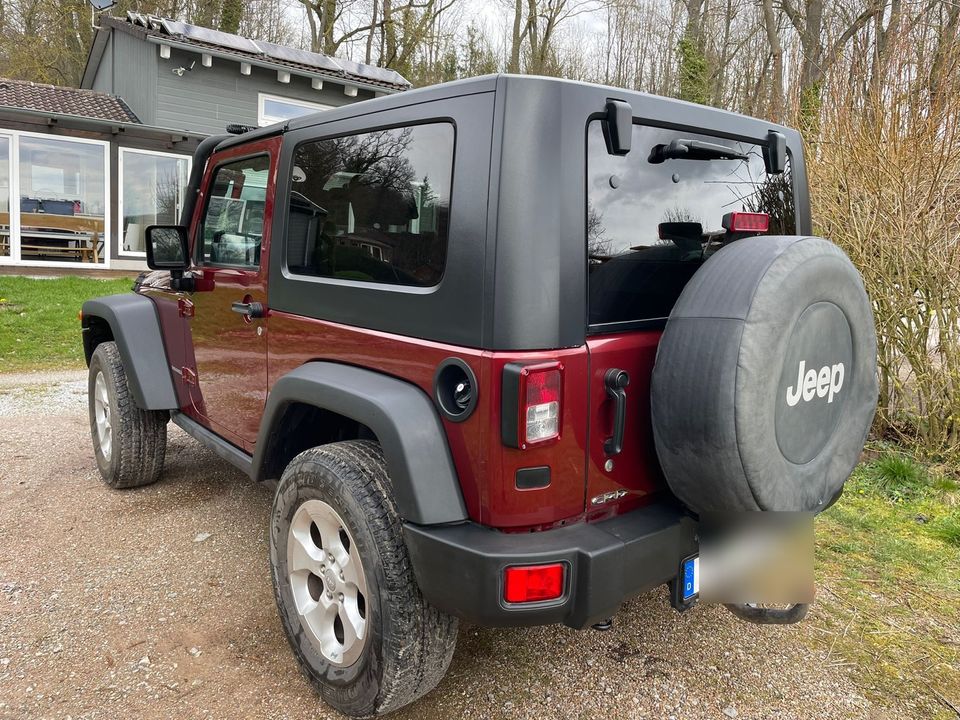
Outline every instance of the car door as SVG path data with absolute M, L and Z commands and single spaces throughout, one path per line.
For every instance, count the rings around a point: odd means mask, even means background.
M 253 451 L 267 394 L 267 348 L 268 304 L 267 281 L 270 225 L 280 138 L 270 138 L 215 153 L 210 159 L 201 202 L 202 211 L 198 221 L 194 223 L 194 261 L 202 276 L 201 289 L 193 294 L 192 338 L 196 363 L 196 378 L 184 378 L 194 382 L 202 400 L 194 405 L 209 428 L 249 452 Z

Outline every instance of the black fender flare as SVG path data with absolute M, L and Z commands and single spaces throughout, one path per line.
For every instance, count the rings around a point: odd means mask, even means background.
M 286 408 L 293 403 L 303 403 L 336 413 L 366 425 L 375 434 L 382 447 L 390 474 L 395 499 L 401 517 L 408 522 L 423 525 L 464 522 L 468 517 L 443 426 L 431 401 L 425 392 L 411 383 L 377 372 L 343 364 L 317 361 L 307 363 L 279 378 L 271 388 L 263 416 L 253 461 L 253 474 L 256 480 L 264 480 L 266 462 L 277 439 L 276 432 Z
M 108 324 L 120 354 L 132 396 L 138 407 L 145 410 L 175 410 L 179 407 L 155 305 L 149 298 L 132 293 L 90 299 L 82 305 L 83 342 L 86 361 L 88 365 L 97 341 L 91 329 L 93 319 L 98 318 Z

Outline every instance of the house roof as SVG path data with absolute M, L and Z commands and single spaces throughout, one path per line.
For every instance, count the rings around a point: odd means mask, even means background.
M 396 71 L 307 51 L 248 38 L 174 20 L 129 11 L 125 19 L 101 15 L 100 22 L 102 28 L 113 28 L 161 43 L 165 41 L 180 46 L 189 46 L 198 52 L 211 51 L 234 58 L 238 61 L 274 67 L 346 84 L 354 83 L 366 87 L 392 92 L 405 90 L 411 87 L 411 83 Z
M 9 79 L 0 79 L 0 106 L 69 115 L 126 123 L 140 123 L 139 119 L 120 97 L 91 90 L 57 86 Z

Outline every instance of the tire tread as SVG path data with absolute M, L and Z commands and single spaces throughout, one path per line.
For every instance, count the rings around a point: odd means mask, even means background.
M 106 470 L 98 460 L 103 478 L 110 487 L 117 489 L 128 489 L 152 484 L 160 478 L 164 464 L 169 414 L 165 411 L 153 411 L 140 409 L 133 400 L 120 354 L 115 342 L 104 342 L 97 346 L 91 359 L 89 384 L 91 432 L 95 448 L 98 442 L 93 412 L 93 389 L 97 371 L 103 371 L 108 385 L 108 392 L 112 389 L 116 399 L 115 407 L 111 407 L 111 421 L 115 428 L 113 452 L 118 460 Z

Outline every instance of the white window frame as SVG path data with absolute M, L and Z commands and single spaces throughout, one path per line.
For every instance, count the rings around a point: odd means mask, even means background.
M 118 246 L 118 257 L 126 257 L 142 259 L 146 259 L 146 252 L 132 251 L 127 251 L 123 249 L 124 215 L 124 155 L 129 153 L 181 159 L 187 159 L 187 186 L 189 181 L 192 170 L 192 156 L 183 154 L 149 150 L 130 147 L 120 147 L 118 157 L 118 197 L 117 208 Z M 189 189 L 185 187 L 185 196 Z
M 0 257 L 0 265 L 10 265 L 34 267 L 71 268 L 92 270 L 97 269 L 109 269 L 111 264 L 112 225 L 111 198 L 111 176 L 110 169 L 111 153 L 109 141 L 81 138 L 50 133 L 42 133 L 4 129 L 1 134 L 11 139 L 10 158 L 10 168 L 11 172 L 10 185 L 11 200 L 10 215 L 11 251 L 9 256 Z M 21 259 L 20 186 L 20 137 L 26 137 L 100 146 L 103 150 L 104 172 L 104 211 L 103 251 L 101 263 L 90 263 L 75 261 L 30 260 L 25 262 Z
M 15 172 L 14 153 L 17 147 L 13 131 L 2 130 L 0 137 L 8 142 L 8 186 L 9 198 L 8 255 L 0 255 L 0 265 L 13 265 L 18 263 L 15 259 L 19 257 L 19 207 L 15 211 L 14 194 L 15 190 L 19 199 L 19 186 L 18 177 L 15 178 Z
M 286 118 L 279 118 L 267 117 L 265 113 L 265 103 L 269 100 L 307 109 L 319 112 L 332 109 L 335 107 L 328 104 L 316 103 L 288 97 L 274 95 L 266 93 L 258 93 L 258 125 L 262 127 L 286 120 Z

